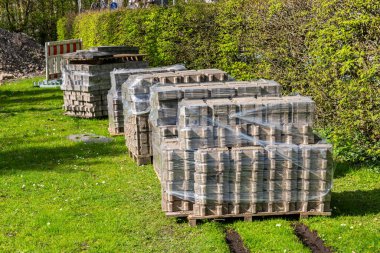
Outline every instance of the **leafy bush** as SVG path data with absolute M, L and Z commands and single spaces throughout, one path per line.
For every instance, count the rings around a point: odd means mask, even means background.
M 224 69 L 238 79 L 245 80 L 256 78 L 264 78 L 276 80 L 284 86 L 285 93 L 297 92 L 313 97 L 317 104 L 317 127 L 327 129 L 329 139 L 335 144 L 336 155 L 340 159 L 353 162 L 380 161 L 380 54 L 378 44 L 380 37 L 380 3 L 376 0 L 275 0 L 265 1 L 226 0 L 213 4 L 207 4 L 197 1 L 186 4 L 181 2 L 174 6 L 167 8 L 154 7 L 145 9 L 93 12 L 85 13 L 70 19 L 61 19 L 58 26 L 59 39 L 82 38 L 86 47 L 101 45 L 132 45 L 140 47 L 142 53 L 147 53 L 150 64 L 154 66 L 183 62 L 190 68 L 205 68 L 214 67 Z
M 315 3 L 312 11 L 313 15 L 306 37 L 306 41 L 308 46 L 309 64 L 305 65 L 309 86 L 306 92 L 314 98 L 318 106 L 318 123 L 323 126 L 328 126 L 332 128 L 331 138 L 336 145 L 337 155 L 345 160 L 362 162 L 371 159 L 379 161 L 380 155 L 380 71 L 380 49 L 378 45 L 380 38 L 380 2 L 373 0 L 346 1 L 330 0 L 320 0 Z

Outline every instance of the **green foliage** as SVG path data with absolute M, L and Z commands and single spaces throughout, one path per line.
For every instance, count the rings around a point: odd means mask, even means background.
M 114 45 L 132 45 L 140 47 L 142 53 L 147 53 L 150 64 L 154 66 L 178 63 L 185 63 L 188 68 L 220 68 L 225 70 L 237 79 L 246 80 L 257 78 L 273 79 L 282 84 L 286 94 L 296 92 L 313 97 L 317 104 L 317 127 L 329 130 L 329 138 L 335 145 L 338 158 L 351 162 L 376 161 L 380 159 L 380 81 L 379 73 L 380 62 L 378 42 L 380 37 L 380 11 L 379 2 L 375 0 L 316 0 L 279 0 L 263 1 L 224 0 L 214 4 L 206 4 L 201 1 L 196 1 L 186 4 L 180 1 L 177 5 L 166 8 L 154 7 L 146 9 L 95 12 L 85 13 L 73 18 L 59 21 L 58 32 L 62 38 L 82 38 L 86 47 L 109 44 Z
M 71 39 L 72 37 L 73 29 L 73 25 L 75 17 L 75 13 L 69 13 L 64 17 L 58 20 L 57 23 L 57 39 L 60 40 L 64 40 Z
M 21 32 L 26 33 L 38 40 L 41 43 L 56 40 L 59 35 L 61 39 L 64 36 L 70 37 L 69 27 L 66 27 L 67 31 L 60 29 L 59 34 L 57 36 L 57 27 L 62 27 L 63 23 L 62 22 L 58 23 L 58 19 L 66 16 L 66 23 L 70 24 L 73 20 L 73 13 L 78 11 L 78 1 L 48 0 L 0 0 L 0 28 L 3 28 L 13 32 Z M 81 0 L 82 9 L 89 9 L 93 0 Z
M 307 35 L 308 52 L 310 64 L 306 66 L 307 76 L 310 85 L 307 91 L 317 102 L 319 109 L 319 125 L 332 127 L 331 138 L 336 145 L 337 155 L 345 160 L 363 162 L 368 160 L 379 161 L 380 153 L 380 80 L 379 72 L 380 68 L 380 50 L 378 43 L 380 36 L 380 2 L 373 0 L 351 1 L 321 0 L 316 2 L 313 8 L 313 18 L 309 25 L 310 29 Z

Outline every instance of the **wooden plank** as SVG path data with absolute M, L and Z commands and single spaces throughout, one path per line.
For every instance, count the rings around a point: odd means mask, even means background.
M 184 218 L 188 217 L 190 214 L 190 212 L 186 211 L 181 211 L 177 212 L 167 212 L 165 213 L 166 217 L 173 217 L 182 218 L 180 217 Z
M 303 218 L 307 218 L 310 216 L 331 216 L 331 212 L 304 212 L 295 211 L 291 212 L 266 212 L 251 214 L 240 214 L 236 215 L 232 214 L 220 215 L 212 215 L 200 217 L 200 216 L 189 215 L 187 216 L 188 220 L 190 226 L 196 226 L 198 220 L 204 220 L 208 219 L 216 221 L 217 220 L 229 219 L 238 218 L 244 218 L 245 223 L 246 222 L 252 222 L 254 216 L 255 217 L 273 217 L 282 216 L 295 215 L 299 215 L 300 219 Z M 175 214 L 171 217 L 184 217 L 182 216 L 175 216 Z M 171 216 L 166 215 L 169 217 Z
M 294 215 L 307 216 L 331 216 L 331 212 L 305 212 L 294 211 L 290 212 L 264 212 L 251 214 L 249 213 L 240 214 L 236 215 L 236 214 L 216 215 L 201 216 L 189 215 L 188 218 L 191 219 L 210 219 L 231 218 L 238 218 L 257 217 L 278 216 Z
M 115 54 L 114 57 L 117 58 L 130 57 L 134 57 L 138 56 L 136 57 L 142 56 L 140 57 L 145 56 L 147 56 L 147 54 Z

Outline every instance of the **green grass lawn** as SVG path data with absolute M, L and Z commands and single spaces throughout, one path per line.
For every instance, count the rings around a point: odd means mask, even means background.
M 228 247 L 224 239 L 224 230 L 228 227 L 232 227 L 240 233 L 247 247 L 253 252 L 310 252 L 299 241 L 293 233 L 290 225 L 294 221 L 281 219 L 267 219 L 250 223 L 241 222 L 223 223 L 206 222 L 195 228 L 189 227 L 187 223 L 165 217 L 160 208 L 160 184 L 151 166 L 138 167 L 127 155 L 123 137 L 116 137 L 112 143 L 104 144 L 85 144 L 72 142 L 66 138 L 71 134 L 92 133 L 107 136 L 108 120 L 88 120 L 71 118 L 63 115 L 61 108 L 63 101 L 60 89 L 41 89 L 32 87 L 32 80 L 28 79 L 0 87 L 0 252 L 215 252 L 229 252 Z M 316 217 L 303 221 L 313 229 L 317 229 L 324 241 L 338 252 L 379 252 L 380 224 L 380 174 L 371 169 L 360 169 L 339 165 L 333 193 L 334 217 Z

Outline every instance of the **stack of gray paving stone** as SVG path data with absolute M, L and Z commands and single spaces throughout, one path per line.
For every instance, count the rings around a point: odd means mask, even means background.
M 135 48 L 121 47 L 101 47 L 95 48 L 88 51 L 79 51 L 75 53 L 65 55 L 66 62 L 62 67 L 63 82 L 61 88 L 64 92 L 64 103 L 63 108 L 67 115 L 85 118 L 93 118 L 104 117 L 108 115 L 107 96 L 108 91 L 111 87 L 110 72 L 116 69 L 126 69 L 145 68 L 148 64 L 140 59 L 131 61 L 129 58 L 131 54 L 127 57 L 125 53 L 136 52 Z M 117 103 L 112 107 L 117 108 Z
M 251 88 L 247 84 L 245 97 L 225 89 L 219 98 L 205 97 L 194 99 L 185 99 L 182 91 L 176 94 L 173 87 L 167 94 L 163 95 L 159 92 L 169 91 L 168 87 L 157 87 L 152 89 L 151 125 L 153 126 L 153 143 L 154 167 L 162 186 L 162 209 L 169 215 L 187 215 L 191 217 L 218 217 L 262 213 L 322 213 L 330 211 L 330 205 L 332 181 L 332 146 L 328 144 L 315 144 L 318 140 L 312 130 L 314 119 L 315 103 L 309 98 L 300 96 L 280 97 L 280 88 L 273 88 L 273 82 L 251 82 Z M 163 115 L 157 112 L 163 108 L 160 100 L 177 98 L 177 125 L 167 125 L 157 119 Z M 231 87 L 239 87 L 236 82 Z
M 111 88 L 108 93 L 107 97 L 108 105 L 109 131 L 111 135 L 115 135 L 124 134 L 124 117 L 123 112 L 122 89 L 122 84 L 128 80 L 129 76 L 133 75 L 142 74 L 146 74 L 161 73 L 171 71 L 179 71 L 187 69 L 182 65 L 175 65 L 171 66 L 154 68 L 134 69 L 117 69 L 111 72 Z
M 122 86 L 122 97 L 124 105 L 124 128 L 127 146 L 130 154 L 139 165 L 150 164 L 152 159 L 152 149 L 151 128 L 149 122 L 149 115 L 151 106 L 150 93 L 150 88 L 153 86 L 157 87 L 167 85 L 182 86 L 200 86 L 202 82 L 223 82 L 229 79 L 228 75 L 222 71 L 214 69 L 207 69 L 205 70 L 194 70 L 160 73 L 137 75 L 131 75 L 128 79 Z M 178 102 L 175 104 L 167 104 L 166 111 L 167 115 L 163 114 L 159 121 L 169 122 L 175 126 L 177 117 L 170 114 L 177 110 Z

